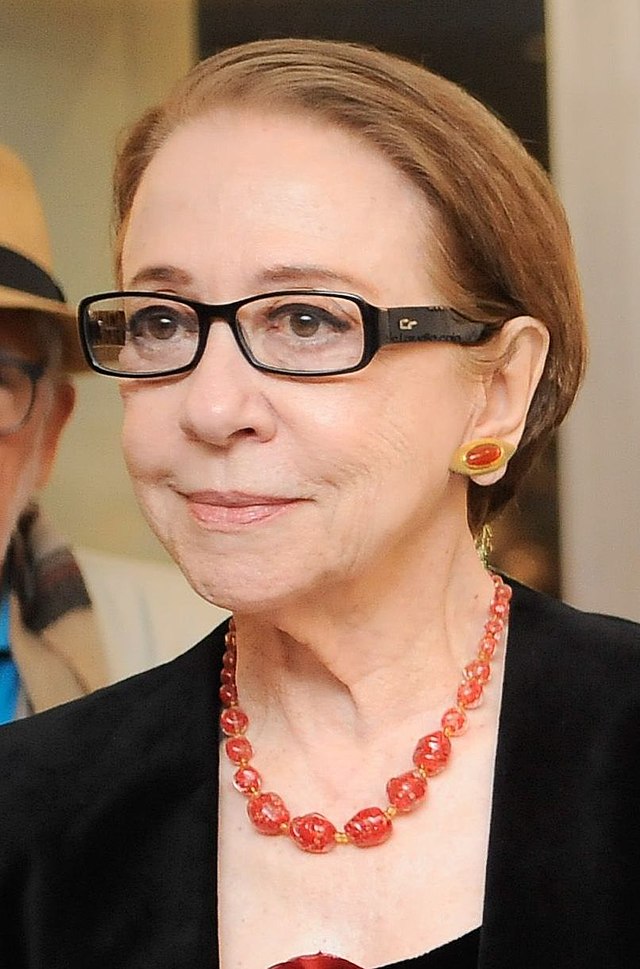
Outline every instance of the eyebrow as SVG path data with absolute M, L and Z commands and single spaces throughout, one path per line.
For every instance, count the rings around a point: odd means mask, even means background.
M 145 284 L 160 283 L 169 283 L 177 285 L 189 286 L 193 281 L 191 275 L 184 270 L 174 266 L 168 265 L 163 266 L 154 266 L 146 267 L 138 271 L 132 278 L 129 283 L 130 287 L 144 286 Z
M 363 290 L 371 289 L 371 284 L 352 276 L 348 273 L 338 272 L 322 266 L 313 264 L 293 265 L 282 264 L 269 267 L 259 274 L 258 279 L 281 284 L 291 283 L 304 284 L 310 287 L 318 283 L 329 283 L 355 289 L 359 292 Z
M 298 286 L 302 288 L 311 288 L 328 285 L 359 294 L 376 292 L 370 281 L 366 282 L 349 274 L 343 273 L 315 264 L 276 264 L 260 271 L 254 278 L 257 289 L 266 284 L 276 284 L 282 286 Z M 169 284 L 173 287 L 193 289 L 194 279 L 190 273 L 179 267 L 171 265 L 147 266 L 136 272 L 129 282 L 130 288 L 161 283 Z

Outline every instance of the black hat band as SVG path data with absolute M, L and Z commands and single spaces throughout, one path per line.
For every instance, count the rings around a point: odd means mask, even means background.
M 10 249 L 0 245 L 0 285 L 39 297 L 64 303 L 65 299 L 63 292 L 48 273 L 29 259 Z

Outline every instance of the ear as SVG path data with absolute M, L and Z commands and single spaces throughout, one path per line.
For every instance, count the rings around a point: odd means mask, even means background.
M 523 433 L 530 404 L 543 372 L 550 341 L 549 333 L 545 325 L 533 317 L 523 316 L 510 319 L 491 343 L 491 353 L 496 364 L 482 376 L 483 402 L 476 414 L 472 429 L 472 438 L 498 438 L 517 449 Z M 476 484 L 490 485 L 499 480 L 506 472 L 506 465 L 494 472 L 473 478 Z
M 70 382 L 62 380 L 56 383 L 52 390 L 52 398 L 43 433 L 40 458 L 40 464 L 37 481 L 37 489 L 41 488 L 46 484 L 50 477 L 58 447 L 60 436 L 74 409 L 76 396 L 75 388 Z

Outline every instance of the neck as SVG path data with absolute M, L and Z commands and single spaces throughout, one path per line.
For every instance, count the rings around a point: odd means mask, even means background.
M 254 826 L 265 835 L 288 835 L 304 851 L 325 852 L 340 844 L 352 843 L 364 847 L 382 844 L 391 834 L 395 814 L 412 810 L 425 797 L 427 780 L 445 768 L 451 752 L 451 738 L 463 731 L 467 723 L 467 709 L 480 703 L 491 674 L 491 665 L 508 617 L 511 590 L 494 575 L 490 605 L 473 653 L 462 670 L 458 687 L 434 730 L 420 739 L 413 754 L 414 767 L 390 780 L 386 788 L 389 804 L 386 809 L 375 806 L 362 809 L 339 831 L 326 817 L 313 813 L 293 818 L 278 793 L 263 791 L 261 774 L 250 764 L 255 753 L 250 741 L 242 735 L 250 723 L 238 693 L 239 654 L 235 623 L 230 626 L 221 677 L 221 697 L 224 707 L 220 720 L 223 731 L 230 738 L 224 746 L 230 762 L 240 766 L 234 776 L 234 785 L 249 798 L 248 813 Z M 360 737 L 359 752 L 344 747 L 345 733 L 334 729 L 343 719 L 334 702 L 327 728 L 316 707 L 311 712 L 311 730 L 300 729 L 298 721 L 290 721 L 288 740 L 304 738 L 304 742 L 293 745 L 279 773 L 283 780 L 305 776 L 307 794 L 313 789 L 336 806 L 345 802 L 345 792 L 357 781 L 364 795 L 373 779 L 371 765 L 374 760 L 389 766 L 395 761 L 394 730 L 385 728 L 380 736 Z M 492 754 L 499 705 L 494 696 L 483 731 L 478 731 L 476 743 L 484 753 L 480 761 L 486 765 Z M 287 711 L 287 695 L 280 690 L 275 706 Z M 397 737 L 403 732 L 392 722 Z M 416 693 L 412 682 L 408 695 Z M 348 736 L 353 742 L 354 732 L 352 728 Z M 284 748 L 279 744 L 274 748 L 281 752 Z M 271 740 L 278 736 L 271 730 Z
M 323 722 L 362 740 L 389 724 L 440 709 L 455 688 L 461 668 L 473 654 L 485 620 L 493 585 L 478 559 L 470 539 L 437 566 L 430 555 L 404 555 L 402 560 L 387 561 L 384 575 L 346 581 L 267 614 L 236 616 L 238 649 L 238 686 L 256 725 L 279 722 L 295 735 L 310 725 L 309 710 L 315 711 L 311 723 Z

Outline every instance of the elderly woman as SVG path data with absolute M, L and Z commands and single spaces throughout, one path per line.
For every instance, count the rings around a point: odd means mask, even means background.
M 639 628 L 622 620 L 582 614 L 487 571 L 474 545 L 483 525 L 503 507 L 572 402 L 583 369 L 584 329 L 571 245 L 562 210 L 544 173 L 506 129 L 457 86 L 389 55 L 345 44 L 277 40 L 230 49 L 204 62 L 134 128 L 122 151 L 116 173 L 118 291 L 89 297 L 80 305 L 83 340 L 93 368 L 121 379 L 127 462 L 147 520 L 201 596 L 233 611 L 234 619 L 173 663 L 8 730 L 2 735 L 1 945 L 11 969 L 200 969 L 264 969 L 276 965 L 564 969 L 636 965 L 640 841 L 635 826 L 640 750 Z

